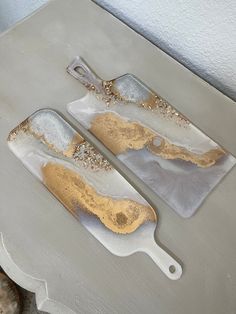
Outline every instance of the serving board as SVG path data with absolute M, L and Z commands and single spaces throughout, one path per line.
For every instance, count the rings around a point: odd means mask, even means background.
M 64 70 L 77 54 L 84 56 L 90 65 L 104 78 L 115 78 L 129 71 L 159 93 L 212 138 L 235 156 L 236 152 L 235 138 L 236 128 L 235 120 L 236 112 L 235 102 L 222 94 L 104 10 L 91 1 L 83 0 L 59 0 L 50 2 L 48 6 L 10 31 L 0 38 L 0 53 L 2 61 L 0 65 L 0 187 L 0 264 L 10 277 L 20 285 L 28 290 L 36 292 L 37 308 L 50 313 L 102 313 L 106 314 L 121 313 L 161 313 L 190 314 L 209 313 L 219 314 L 235 312 L 236 279 L 235 262 L 236 217 L 235 204 L 236 167 L 231 171 L 210 194 L 203 203 L 201 209 L 190 219 L 183 219 L 173 211 L 158 196 L 154 198 L 159 218 L 156 238 L 184 261 L 184 272 L 180 280 L 174 281 L 167 279 L 146 254 L 137 253 L 123 259 L 112 254 L 84 228 L 32 174 L 23 167 L 21 163 L 8 148 L 6 139 L 10 131 L 26 117 L 38 109 L 48 107 L 58 110 L 75 124 L 65 109 L 65 105 L 84 96 L 87 90 Z
M 111 165 L 99 152 L 76 131 L 55 111 L 47 109 L 42 109 L 33 114 L 10 132 L 8 139 L 8 144 L 13 153 L 21 160 L 25 167 L 41 181 L 53 195 L 61 201 L 64 205 L 82 224 L 88 230 L 108 249 L 113 253 L 120 256 L 127 256 L 139 251 L 146 252 L 169 278 L 174 280 L 179 279 L 182 273 L 182 268 L 175 260 L 155 243 L 154 236 L 157 220 L 156 212 L 144 199 Z
M 230 170 L 236 164 L 236 159 L 202 132 L 175 109 L 166 101 L 130 73 L 109 81 L 101 80 L 81 57 L 76 57 L 66 70 L 88 88 L 88 94 L 83 98 L 68 104 L 67 109 L 69 113 L 100 140 L 127 166 L 170 206 L 183 217 L 189 217 L 193 215 L 211 191 Z

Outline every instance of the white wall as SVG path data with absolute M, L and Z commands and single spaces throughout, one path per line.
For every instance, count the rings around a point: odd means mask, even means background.
M 101 5 L 142 34 L 158 46 L 178 60 L 200 76 L 234 99 L 236 99 L 236 0 L 93 0 Z M 0 0 L 0 31 L 4 30 L 49 0 Z
M 0 0 L 0 32 L 5 30 L 10 27 L 17 22 L 22 19 L 26 16 L 30 14 L 48 1 L 49 0 Z
M 96 0 L 94 1 L 103 6 L 119 18 L 185 65 L 190 69 L 232 98 L 236 99 L 236 0 Z

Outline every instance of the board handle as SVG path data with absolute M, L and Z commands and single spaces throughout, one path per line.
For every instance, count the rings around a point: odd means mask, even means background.
M 159 267 L 162 271 L 168 278 L 172 280 L 176 280 L 180 278 L 182 274 L 182 266 L 172 257 L 164 250 L 153 240 L 148 243 L 142 251 L 149 255 L 152 259 Z
M 84 85 L 87 87 L 94 87 L 98 93 L 102 93 L 103 91 L 103 82 L 101 78 L 93 71 L 83 59 L 82 57 L 78 56 L 71 62 L 67 68 L 67 72 L 77 79 Z

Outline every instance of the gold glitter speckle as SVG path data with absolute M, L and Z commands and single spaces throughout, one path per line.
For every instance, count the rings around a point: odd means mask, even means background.
M 90 84 L 86 84 L 87 89 L 96 93 L 97 98 L 105 102 L 107 107 L 114 104 L 118 102 L 122 102 L 125 104 L 131 103 L 135 103 L 139 106 L 145 109 L 150 110 L 155 113 L 159 114 L 165 118 L 170 120 L 174 120 L 177 125 L 186 127 L 189 123 L 186 117 L 177 112 L 169 103 L 156 94 L 150 91 L 150 96 L 146 100 L 141 102 L 137 100 L 138 101 L 132 101 L 128 100 L 121 96 L 120 92 L 115 88 L 114 80 L 109 81 L 102 81 L 104 93 L 100 93 L 95 87 L 94 85 Z
M 28 119 L 26 119 L 22 122 L 15 128 L 10 132 L 8 136 L 7 141 L 11 141 L 15 139 L 18 133 L 19 132 L 23 132 L 25 133 L 29 131 L 29 126 Z
M 87 142 L 83 142 L 76 146 L 76 147 L 73 153 L 73 159 L 78 162 L 82 163 L 83 167 L 88 168 L 95 171 L 102 169 L 108 171 L 113 169 L 109 162 L 92 146 Z
M 165 118 L 170 120 L 174 120 L 177 125 L 187 127 L 185 126 L 189 125 L 189 121 L 184 116 L 179 113 L 166 101 L 157 95 L 155 94 L 150 94 L 150 96 L 146 101 L 141 103 L 140 106 L 145 109 L 150 110 L 155 113 L 162 115 Z

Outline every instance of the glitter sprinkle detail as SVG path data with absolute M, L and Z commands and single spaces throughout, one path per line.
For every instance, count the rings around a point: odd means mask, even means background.
M 113 168 L 107 160 L 92 146 L 87 142 L 80 143 L 82 144 L 77 145 L 73 154 L 73 159 L 77 162 L 81 162 L 83 167 L 88 168 L 92 170 L 97 171 L 102 169 L 108 171 L 113 169 Z
M 8 136 L 7 141 L 10 141 L 15 140 L 16 137 L 19 132 L 24 132 L 24 133 L 28 132 L 29 127 L 28 126 L 28 119 L 27 119 L 22 122 L 15 128 L 10 132 Z
M 155 94 L 151 94 L 148 100 L 144 102 L 141 103 L 140 106 L 145 109 L 150 110 L 159 114 L 163 116 L 164 118 L 175 121 L 177 125 L 186 127 L 187 126 L 191 123 L 187 120 L 187 118 L 182 115 L 178 112 L 166 101 L 159 96 Z
M 117 102 L 122 102 L 125 104 L 131 103 L 135 103 L 139 106 L 145 109 L 150 110 L 155 113 L 159 114 L 165 118 L 170 120 L 174 120 L 177 125 L 180 126 L 187 127 L 190 123 L 187 118 L 182 115 L 178 112 L 165 100 L 156 94 L 150 91 L 150 97 L 145 101 L 140 102 L 132 100 L 128 100 L 121 96 L 119 92 L 115 87 L 114 81 L 113 80 L 109 81 L 102 81 L 103 89 L 103 93 L 100 93 L 98 89 L 92 84 L 84 84 L 87 89 L 92 92 L 96 94 L 97 99 L 101 100 L 105 103 L 107 107 L 119 103 Z
M 14 140 L 19 132 L 29 133 L 30 134 L 43 143 L 48 147 L 48 149 L 52 150 L 58 154 L 62 154 L 63 156 L 68 158 L 72 158 L 79 163 L 84 167 L 94 171 L 103 170 L 108 171 L 114 169 L 107 160 L 90 144 L 86 141 L 77 133 L 75 135 L 72 139 L 68 146 L 66 150 L 62 150 L 57 147 L 52 143 L 48 141 L 44 134 L 36 133 L 32 128 L 28 118 L 17 127 L 11 131 L 8 137 L 8 141 Z

